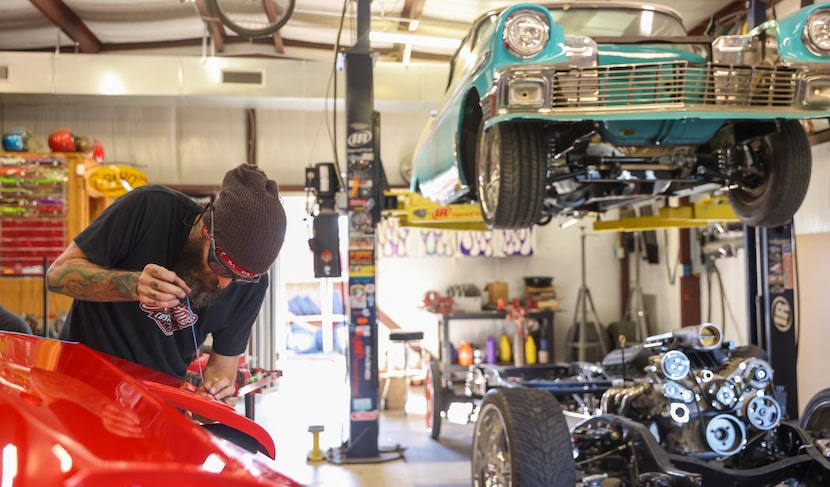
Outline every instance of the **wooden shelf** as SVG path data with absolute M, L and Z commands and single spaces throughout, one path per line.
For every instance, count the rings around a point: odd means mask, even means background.
M 63 159 L 66 177 L 61 196 L 65 202 L 65 210 L 62 214 L 52 215 L 44 215 L 43 219 L 47 218 L 54 221 L 62 221 L 60 241 L 49 243 L 49 253 L 38 258 L 38 267 L 24 274 L 0 276 L 0 294 L 4 307 L 20 315 L 26 313 L 38 316 L 38 320 L 42 323 L 44 306 L 43 300 L 45 285 L 43 277 L 43 258 L 47 257 L 49 263 L 111 202 L 109 197 L 92 197 L 87 190 L 84 174 L 99 164 L 80 153 L 0 153 L 0 157 L 35 159 L 58 158 Z M 72 301 L 71 297 L 48 292 L 49 315 L 53 317 L 59 313 L 68 311 Z M 42 220 L 38 217 L 22 217 L 15 220 L 19 222 Z

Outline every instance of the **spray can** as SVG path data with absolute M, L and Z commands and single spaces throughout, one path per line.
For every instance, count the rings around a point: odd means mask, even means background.
M 525 339 L 522 325 L 517 325 L 513 344 L 513 361 L 515 366 L 525 366 Z

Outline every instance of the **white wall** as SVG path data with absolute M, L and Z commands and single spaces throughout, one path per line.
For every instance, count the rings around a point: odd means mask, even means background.
M 565 335 L 573 322 L 574 310 L 581 282 L 580 245 L 580 229 L 577 225 L 564 230 L 552 224 L 536 228 L 536 253 L 529 257 L 490 258 L 486 257 L 457 257 L 383 258 L 378 261 L 378 306 L 404 327 L 428 331 L 435 322 L 435 317 L 420 311 L 419 306 L 426 292 L 433 289 L 445 295 L 448 285 L 471 283 L 483 288 L 490 281 L 504 281 L 508 283 L 510 296 L 522 298 L 524 294 L 523 276 L 553 276 L 561 309 L 554 317 L 554 360 L 566 360 Z M 616 235 L 611 233 L 594 233 L 588 224 L 586 229 L 587 281 L 600 321 L 604 324 L 620 319 L 619 281 L 620 263 L 614 253 Z M 482 343 L 481 337 L 493 332 L 489 327 L 486 332 L 470 329 L 464 338 Z M 481 326 L 495 326 L 495 332 L 501 332 L 502 323 L 485 323 Z M 459 327 L 476 325 L 458 324 Z M 508 334 L 512 335 L 512 329 L 507 329 Z
M 817 392 L 830 386 L 830 380 L 824 373 L 830 366 L 827 350 L 830 340 L 830 327 L 827 323 L 830 315 L 830 302 L 825 293 L 830 267 L 827 250 L 830 246 L 830 197 L 827 190 L 830 179 L 830 142 L 813 147 L 813 166 L 810 185 L 807 196 L 794 220 L 794 227 L 797 234 L 796 243 L 797 294 L 799 298 L 796 308 L 796 323 L 801 327 L 798 331 L 798 390 L 800 409 Z
M 0 131 L 5 132 L 14 128 L 25 128 L 46 151 L 49 133 L 59 128 L 70 128 L 74 134 L 98 138 L 105 147 L 106 162 L 137 164 L 153 183 L 177 185 L 211 185 L 220 183 L 225 171 L 246 160 L 246 110 L 241 108 L 158 105 L 119 105 L 63 103 L 45 104 L 4 103 L 0 107 Z M 257 142 L 256 147 L 258 164 L 282 185 L 302 186 L 304 182 L 304 168 L 317 162 L 334 161 L 334 146 L 340 160 L 344 160 L 345 114 L 311 110 L 258 109 L 256 113 Z M 410 158 L 416 138 L 428 117 L 428 113 L 381 113 L 381 156 L 391 185 L 404 185 L 398 169 L 402 160 Z M 335 123 L 339 132 L 334 144 L 331 138 Z

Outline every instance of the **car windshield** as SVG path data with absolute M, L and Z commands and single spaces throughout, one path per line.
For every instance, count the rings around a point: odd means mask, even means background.
M 553 19 L 562 24 L 565 35 L 574 35 L 596 37 L 646 36 L 685 36 L 686 32 L 682 24 L 677 18 L 665 13 L 653 10 L 572 8 L 567 10 L 561 9 L 550 9 Z

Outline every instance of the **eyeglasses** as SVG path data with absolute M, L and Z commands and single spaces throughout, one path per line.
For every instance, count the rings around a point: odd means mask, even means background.
M 258 283 L 260 280 L 260 275 L 252 274 L 245 276 L 241 276 L 233 271 L 219 256 L 225 257 L 228 261 L 233 262 L 221 248 L 216 247 L 214 236 L 214 212 L 211 208 L 211 227 L 208 236 L 210 239 L 210 246 L 207 259 L 209 268 L 217 275 L 224 278 L 231 278 L 233 282 L 246 283 L 244 284 Z M 240 268 L 239 271 L 249 274 L 248 272 Z

